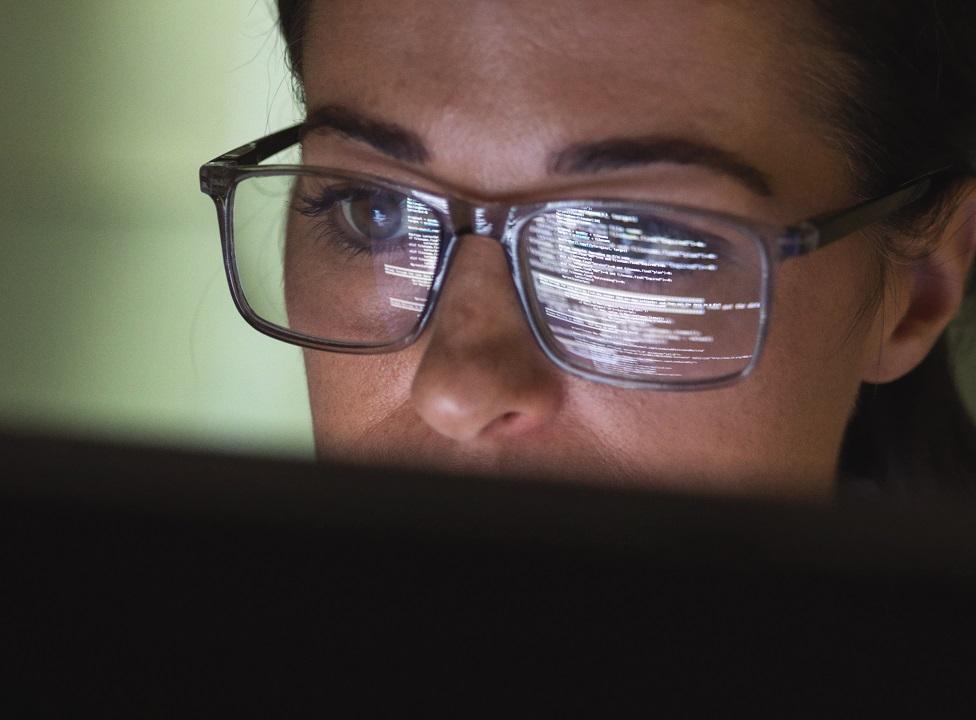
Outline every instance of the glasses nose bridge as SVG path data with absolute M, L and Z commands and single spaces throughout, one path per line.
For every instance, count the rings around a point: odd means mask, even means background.
M 453 200 L 450 205 L 450 215 L 455 235 L 459 237 L 468 234 L 474 234 L 495 239 L 502 243 L 505 234 L 512 207 L 503 203 L 479 204 L 461 200 Z

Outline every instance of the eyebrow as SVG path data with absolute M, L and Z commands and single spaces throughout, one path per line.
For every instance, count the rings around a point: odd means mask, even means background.
M 380 121 L 340 105 L 326 105 L 314 109 L 303 124 L 302 136 L 312 133 L 333 132 L 350 139 L 363 142 L 389 156 L 402 161 L 418 164 L 426 164 L 430 158 L 430 154 L 423 142 L 417 134 L 395 123 Z
M 700 166 L 736 180 L 758 195 L 769 196 L 773 194 L 771 184 L 767 176 L 735 154 L 707 144 L 675 137 L 652 135 L 647 137 L 610 139 L 597 142 L 586 142 L 572 145 L 554 154 L 549 164 L 549 172 L 562 174 L 575 173 L 595 173 L 608 170 L 615 170 L 663 162 L 675 164 Z
M 756 194 L 767 197 L 773 194 L 771 183 L 765 174 L 735 154 L 711 145 L 687 139 L 660 135 L 650 135 L 636 138 L 616 138 L 573 144 L 553 154 L 546 169 L 552 174 L 590 174 L 660 163 L 700 166 L 735 180 Z M 430 161 L 431 154 L 418 134 L 396 123 L 379 120 L 341 105 L 323 105 L 311 111 L 303 125 L 302 136 L 314 133 L 335 133 L 346 138 L 365 143 L 384 154 L 400 161 L 423 165 Z

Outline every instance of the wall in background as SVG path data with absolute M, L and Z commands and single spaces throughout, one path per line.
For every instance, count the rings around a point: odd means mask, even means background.
M 0 281 L 4 334 L 0 355 L 0 424 L 157 442 L 304 456 L 311 455 L 311 434 L 300 352 L 255 333 L 237 316 L 225 287 L 213 203 L 199 192 L 197 170 L 202 161 L 299 118 L 287 78 L 271 0 L 168 0 L 164 3 L 134 3 L 129 0 L 89 0 L 80 2 L 5 2 L 0 38 L 3 80 L 2 144 L 5 168 L 0 177 L 0 223 L 4 236 Z
M 0 345 L 0 425 L 296 456 L 311 454 L 311 431 L 299 351 L 252 332 L 236 314 L 225 288 L 213 206 L 198 190 L 197 168 L 205 159 L 298 119 L 274 26 L 272 0 L 168 0 L 164 3 L 100 0 L 77 1 L 4 2 L 0 36 L 3 109 L 0 120 L 4 168 L 0 176 L 0 225 L 4 234 L 0 281 L 4 341 Z M 976 371 L 963 378 L 969 398 L 976 398 Z

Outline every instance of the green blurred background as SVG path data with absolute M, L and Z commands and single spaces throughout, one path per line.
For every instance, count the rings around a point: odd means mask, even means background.
M 230 302 L 223 274 L 213 203 L 198 190 L 198 165 L 224 151 L 299 118 L 284 65 L 281 42 L 275 31 L 273 0 L 168 0 L 164 2 L 35 0 L 4 3 L 0 31 L 3 166 L 0 205 L 4 250 L 0 273 L 3 338 L 0 353 L 0 426 L 294 456 L 312 456 L 311 429 L 299 350 L 260 336 L 243 323 Z
M 0 274 L 3 339 L 0 354 L 0 426 L 300 457 L 311 456 L 312 442 L 300 352 L 253 332 L 236 314 L 225 288 L 213 205 L 198 189 L 197 168 L 205 159 L 298 119 L 275 26 L 272 0 L 168 0 L 160 4 L 128 0 L 3 2 L 0 41 L 3 113 L 0 122 L 3 163 L 0 212 L 4 251 Z M 976 399 L 976 372 L 965 379 L 967 397 Z

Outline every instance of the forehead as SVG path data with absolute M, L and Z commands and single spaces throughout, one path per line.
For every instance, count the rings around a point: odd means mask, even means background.
M 305 50 L 307 81 L 314 87 L 325 80 L 331 92 L 354 94 L 361 103 L 386 102 L 390 89 L 397 88 L 399 105 L 440 100 L 443 109 L 459 112 L 493 111 L 484 121 L 493 123 L 502 109 L 507 116 L 533 115 L 572 104 L 577 114 L 557 113 L 563 120 L 616 117 L 621 121 L 638 109 L 659 117 L 682 114 L 691 108 L 727 116 L 731 101 L 755 101 L 779 80 L 775 33 L 737 5 L 727 2 L 580 1 L 544 1 L 478 0 L 460 3 L 452 0 L 399 1 L 393 4 L 382 0 L 334 0 L 312 4 Z
M 791 97 L 790 88 L 797 83 L 796 48 L 787 48 L 785 22 L 775 15 L 779 3 L 734 2 L 730 0 L 470 0 L 462 3 L 451 0 L 332 0 L 312 3 L 304 50 L 306 91 L 310 106 L 327 103 L 347 105 L 413 129 L 427 141 L 435 162 L 448 169 L 479 160 L 468 181 L 489 185 L 507 182 L 545 164 L 545 158 L 557 146 L 601 138 L 656 133 L 707 141 L 749 158 L 772 177 L 785 173 L 818 133 Z

